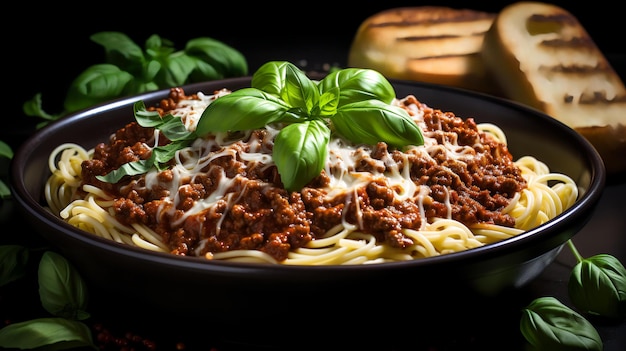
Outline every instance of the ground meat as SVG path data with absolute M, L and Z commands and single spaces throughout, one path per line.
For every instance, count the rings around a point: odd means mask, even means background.
M 330 178 L 324 171 L 299 192 L 288 192 L 282 188 L 277 168 L 247 161 L 236 155 L 216 156 L 198 175 L 182 181 L 176 195 L 178 200 L 176 205 L 163 199 L 172 195 L 167 185 L 175 179 L 169 170 L 159 173 L 157 185 L 148 189 L 142 176 L 127 176 L 116 184 L 103 183 L 95 179 L 126 163 L 151 157 L 149 145 L 154 141 L 154 130 L 131 123 L 116 132 L 108 142 L 96 146 L 93 159 L 82 163 L 83 183 L 101 187 L 117 198 L 113 206 L 116 218 L 125 225 L 135 222 L 146 224 L 162 236 L 172 253 L 179 255 L 201 255 L 237 249 L 261 250 L 279 261 L 284 260 L 289 252 L 301 247 L 321 236 L 344 220 L 361 226 L 360 230 L 374 235 L 377 240 L 393 247 L 404 248 L 413 244 L 410 238 L 402 234 L 402 228 L 419 229 L 425 219 L 420 217 L 418 204 L 412 199 L 397 200 L 386 178 L 373 179 L 367 186 L 329 199 L 318 188 L 329 184 Z M 485 223 L 514 226 L 514 218 L 499 212 L 509 204 L 510 199 L 527 185 L 506 146 L 480 132 L 473 118 L 462 119 L 451 113 L 433 109 L 422 104 L 412 95 L 401 101 L 411 114 L 418 105 L 423 113 L 424 134 L 441 144 L 428 147 L 428 156 L 418 153 L 404 153 L 381 142 L 362 154 L 355 166 L 355 172 L 385 172 L 389 166 L 385 160 L 392 159 L 402 168 L 409 167 L 410 178 L 416 185 L 429 187 L 432 200 L 423 204 L 426 218 L 449 216 L 466 224 Z M 210 209 L 184 218 L 185 212 L 191 209 L 197 200 L 204 199 L 221 187 L 222 176 L 233 180 L 223 198 L 217 199 Z M 269 154 L 273 145 L 266 130 L 257 130 L 248 135 L 237 151 L 246 152 L 252 143 Z M 176 107 L 183 99 L 197 99 L 196 95 L 186 96 L 182 89 L 176 88 L 154 109 L 163 115 Z M 460 160 L 448 157 L 442 145 L 447 143 L 456 145 L 471 156 Z

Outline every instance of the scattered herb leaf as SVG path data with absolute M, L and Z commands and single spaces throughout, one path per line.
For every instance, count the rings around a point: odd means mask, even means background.
M 88 300 L 88 296 L 86 284 L 75 269 L 64 257 L 57 253 L 50 251 L 45 251 L 41 258 L 38 271 L 39 293 L 42 306 L 52 315 L 68 319 L 83 320 L 89 318 L 89 313 L 85 312 Z
M 571 241 L 568 243 L 578 262 L 572 271 L 568 283 L 568 290 L 570 298 L 575 307 L 586 313 L 618 320 L 626 317 L 626 270 L 620 261 L 613 256 L 606 254 L 600 254 L 587 258 L 583 258 L 579 253 Z
M 542 297 L 534 300 L 523 310 L 520 326 L 521 331 L 528 343 L 538 350 L 549 350 L 553 351 L 564 350 L 574 350 L 601 351 L 603 348 L 603 343 L 597 331 L 592 324 L 581 315 L 560 302 L 555 297 Z
M 171 41 L 154 34 L 145 41 L 144 50 L 123 33 L 106 31 L 93 34 L 89 39 L 104 47 L 106 62 L 88 67 L 72 81 L 63 104 L 65 110 L 54 115 L 43 111 L 41 93 L 37 93 L 32 99 L 23 103 L 23 110 L 26 115 L 45 119 L 36 126 L 39 128 L 70 113 L 116 98 L 196 82 L 248 75 L 248 68 L 246 59 L 239 51 L 217 40 L 205 36 L 188 41 L 184 49 L 177 51 Z
M 5 179 L 8 180 L 8 165 L 5 169 L 3 166 L 3 171 L 0 171 L 0 199 L 6 199 L 10 198 L 11 193 L 9 188 L 5 182 Z M 6 162 L 11 160 L 13 157 L 13 151 L 10 146 L 6 143 L 0 139 L 0 165 L 2 165 Z
M 0 248 L 0 287 L 18 279 L 24 276 L 26 272 L 26 267 L 29 257 L 29 252 L 27 248 L 19 245 L 2 245 Z
M 81 322 L 60 318 L 40 318 L 22 322 L 14 323 L 7 325 L 0 329 L 0 346 L 5 348 L 24 349 L 32 349 L 45 347 L 48 350 L 52 350 L 75 349 L 81 347 L 88 347 L 93 349 L 97 349 L 92 340 L 92 335 L 88 326 Z

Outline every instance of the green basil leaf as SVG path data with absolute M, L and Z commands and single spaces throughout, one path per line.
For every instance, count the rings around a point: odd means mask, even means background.
M 10 349 L 38 349 L 53 350 L 76 349 L 80 347 L 86 347 L 98 349 L 93 343 L 92 335 L 88 326 L 81 322 L 60 318 L 41 318 L 10 324 L 0 329 L 0 347 Z
M 9 158 L 7 159 L 12 159 L 12 158 L 14 154 L 12 149 L 8 144 L 1 140 L 0 141 L 0 157 Z
M 136 79 L 127 84 L 125 91 L 119 96 L 126 96 L 134 94 L 140 94 L 146 92 L 157 90 L 160 88 L 154 81 L 147 82 Z
M 103 176 L 96 176 L 97 179 L 104 182 L 113 183 L 113 184 L 118 182 L 125 176 L 129 176 L 141 174 L 145 173 L 153 167 L 154 165 L 156 155 L 154 152 L 149 159 L 130 162 L 125 164 Z
M 317 106 L 319 98 L 319 93 L 317 89 L 317 85 L 306 76 L 304 72 L 303 72 L 294 65 L 285 65 L 285 84 L 280 96 L 288 105 L 301 109 L 306 115 L 309 115 L 315 105 Z
M 172 41 L 160 37 L 159 35 L 153 34 L 146 40 L 145 45 L 145 50 L 149 57 L 153 59 L 160 60 L 164 59 L 174 53 L 175 49 Z
M 127 163 L 103 176 L 95 177 L 103 182 L 116 183 L 121 180 L 124 176 L 142 174 L 155 167 L 159 170 L 165 169 L 168 163 L 175 155 L 177 151 L 182 149 L 190 144 L 197 137 L 196 133 L 188 130 L 185 126 L 180 118 L 171 114 L 161 117 L 157 111 L 148 111 L 143 101 L 136 101 L 133 106 L 135 118 L 138 124 L 144 127 L 152 127 L 159 130 L 162 134 L 170 140 L 170 143 L 153 148 L 149 159 L 136 161 Z
M 423 145 L 423 136 L 420 128 L 411 118 L 406 111 L 399 107 L 390 105 L 378 100 L 366 100 L 345 105 L 338 108 L 336 115 L 331 118 L 333 125 L 338 133 L 352 142 L 374 145 L 379 142 L 383 141 L 392 146 L 399 147 L 410 145 Z
M 120 32 L 112 32 L 109 31 L 96 33 L 90 36 L 90 39 L 94 42 L 104 47 L 107 62 L 119 67 L 142 66 L 145 58 L 141 47 L 139 46 L 126 35 Z
M 312 112 L 311 115 L 318 115 L 324 117 L 330 117 L 336 114 L 339 103 L 339 96 L 340 92 L 338 87 L 336 87 L 328 90 L 323 93 L 318 100 L 317 109 Z
M 196 58 L 192 56 L 188 56 L 194 59 L 194 68 L 189 76 L 189 82 L 199 82 L 212 80 L 216 80 L 224 78 L 224 73 L 219 71 L 212 65 L 200 59 Z
M 209 79 L 218 79 L 232 77 L 244 76 L 248 74 L 248 66 L 244 55 L 239 51 L 224 43 L 208 37 L 201 37 L 187 41 L 184 51 L 187 55 L 195 57 L 215 68 L 221 75 L 214 77 L 206 77 L 199 74 L 208 72 L 207 68 L 193 72 L 197 74 L 194 78 L 198 81 Z
M 28 116 L 34 117 L 38 117 L 43 119 L 47 121 L 40 123 L 45 125 L 49 121 L 53 121 L 61 117 L 62 114 L 50 114 L 44 111 L 42 103 L 42 97 L 41 93 L 37 93 L 33 98 L 27 101 L 23 105 L 23 112 Z
M 136 101 L 133 105 L 133 111 L 135 119 L 140 126 L 145 127 L 152 127 L 157 128 L 164 123 L 158 111 L 148 111 L 143 101 Z
M 187 82 L 189 76 L 196 66 L 196 61 L 182 52 L 177 52 L 162 60 L 162 68 L 159 73 L 155 78 L 158 85 L 164 87 L 180 86 Z
M 599 254 L 579 261 L 572 271 L 568 283 L 568 290 L 571 301 L 578 309 L 587 313 L 617 319 L 621 319 L 626 317 L 626 270 L 620 261 L 613 256 L 606 254 Z
M 154 60 L 150 60 L 143 68 L 142 73 L 142 80 L 138 80 L 142 85 L 149 84 L 156 87 L 155 90 L 160 87 L 167 88 L 171 86 L 167 86 L 159 85 L 155 80 L 157 76 L 161 71 L 162 67 L 162 62 Z M 137 90 L 138 93 L 143 91 Z
M 133 106 L 133 110 L 135 118 L 138 124 L 144 127 L 152 127 L 157 129 L 171 141 L 188 140 L 195 139 L 195 133 L 189 131 L 179 117 L 168 114 L 162 117 L 160 115 L 157 111 L 149 111 L 147 110 L 143 101 L 136 101 Z
M 100 64 L 89 67 L 84 71 L 71 83 L 64 103 L 64 107 L 68 112 L 82 109 L 119 97 L 125 89 L 126 85 L 133 80 L 133 76 L 127 72 L 123 71 L 116 66 L 109 64 Z
M 11 196 L 11 191 L 9 187 L 1 180 L 0 181 L 0 199 L 9 199 Z M 0 202 L 0 210 L 2 209 L 2 205 L 3 206 Z
M 180 118 L 169 113 L 162 117 L 157 111 L 148 111 L 143 101 L 138 101 L 133 104 L 133 112 L 135 116 L 135 119 L 140 126 L 145 127 L 151 127 L 157 129 L 171 141 L 185 140 L 189 141 L 196 138 L 195 133 L 189 131 L 183 122 Z
M 211 102 L 203 112 L 197 124 L 196 131 L 197 135 L 202 136 L 212 132 L 216 132 L 237 131 L 261 128 L 276 121 L 282 120 L 293 114 L 291 107 L 279 98 L 275 96 L 253 88 L 244 88 L 220 97 Z
M 368 69 L 348 68 L 336 71 L 330 73 L 319 82 L 318 87 L 321 94 L 337 86 L 340 90 L 340 100 L 339 105 L 340 107 L 347 104 L 372 99 L 379 100 L 388 104 L 391 103 L 396 96 L 392 85 L 383 75 L 374 70 Z
M 603 343 L 597 331 L 592 324 L 579 314 L 563 304 L 553 297 L 542 297 L 534 300 L 527 307 L 522 310 L 522 315 L 520 323 L 520 328 L 523 335 L 528 342 L 537 349 L 554 351 L 563 350 L 572 350 L 601 351 L 603 348 Z
M 26 268 L 29 257 L 29 252 L 27 248 L 19 245 L 2 245 L 0 248 L 0 287 L 18 279 L 24 276 L 26 272 Z
M 90 314 L 86 312 L 86 308 L 88 301 L 88 291 L 85 283 L 78 272 L 63 256 L 51 251 L 46 251 L 42 256 L 39 266 L 38 272 L 39 292 L 42 305 L 48 312 L 56 316 L 71 319 L 83 320 L 89 318 Z
M 319 175 L 325 164 L 328 152 L 328 145 L 330 137 L 330 130 L 323 120 L 312 120 L 299 123 L 290 124 L 281 130 L 277 135 L 274 142 L 273 157 L 274 161 L 281 176 L 281 180 L 285 188 L 290 191 L 295 191 L 300 189 L 308 183 L 315 177 Z
M 177 151 L 178 151 L 185 147 L 189 144 L 188 140 L 177 140 L 168 144 L 154 148 L 152 151 L 154 160 L 156 165 L 159 169 L 163 168 L 159 166 L 168 162 L 173 158 Z
M 290 62 L 282 61 L 269 61 L 264 64 L 253 74 L 250 87 L 258 89 L 278 97 L 282 97 L 282 92 L 286 83 L 286 77 L 287 67 L 289 67 L 297 69 L 297 67 Z

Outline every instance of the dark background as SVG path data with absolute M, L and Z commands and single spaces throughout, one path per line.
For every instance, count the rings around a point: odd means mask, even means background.
M 219 40 L 242 52 L 247 57 L 251 74 L 262 63 L 275 59 L 296 61 L 305 59 L 345 65 L 348 49 L 360 23 L 370 16 L 385 9 L 404 6 L 439 5 L 496 12 L 512 1 L 392 1 L 362 2 L 347 6 L 336 2 L 288 3 L 224 1 L 220 2 L 203 1 L 199 2 L 181 1 L 159 5 L 155 2 L 91 2 L 72 7 L 51 1 L 42 6 L 29 1 L 12 2 L 17 9 L 6 13 L 2 22 L 5 91 L 11 92 L 8 117 L 12 123 L 25 123 L 23 119 L 33 119 L 23 115 L 21 105 L 40 91 L 42 95 L 45 111 L 52 113 L 61 112 L 61 105 L 71 81 L 90 65 L 104 62 L 104 48 L 88 39 L 90 35 L 102 31 L 118 31 L 126 34 L 142 47 L 149 36 L 153 34 L 172 40 L 177 49 L 181 49 L 189 39 L 206 36 Z M 578 18 L 604 53 L 615 63 L 626 54 L 624 17 L 616 2 L 597 0 L 590 2 L 559 1 L 554 3 L 568 10 Z M 0 138 L 5 141 L 6 128 Z
M 4 10 L 2 23 L 3 75 L 5 106 L 0 138 L 16 148 L 24 138 L 24 126 L 31 129 L 38 119 L 23 115 L 22 104 L 38 93 L 42 93 L 45 110 L 51 113 L 61 112 L 62 102 L 71 81 L 90 65 L 104 62 L 104 49 L 89 39 L 90 35 L 102 31 L 117 31 L 125 33 L 140 46 L 154 33 L 173 42 L 181 50 L 188 40 L 199 37 L 210 37 L 221 41 L 240 51 L 248 60 L 250 74 L 263 63 L 272 60 L 288 60 L 298 64 L 305 59 L 312 65 L 323 63 L 345 65 L 350 44 L 360 24 L 368 17 L 386 9 L 405 6 L 437 5 L 496 12 L 513 1 L 402 1 L 362 2 L 348 6 L 337 2 L 285 3 L 228 1 L 224 2 L 169 2 L 165 6 L 156 2 L 87 2 L 69 7 L 58 2 L 49 2 L 43 5 L 24 0 L 12 3 L 11 11 Z M 597 0 L 581 2 L 552 1 L 576 16 L 624 79 L 626 72 L 626 19 L 617 2 Z M 606 252 L 626 263 L 626 225 L 623 219 L 625 186 L 623 181 L 606 190 L 597 216 L 576 238 L 581 253 L 586 256 Z M 511 300 L 510 309 L 485 314 L 503 317 L 488 320 L 486 325 L 468 325 L 468 329 L 488 333 L 505 330 L 505 335 L 493 335 L 515 344 L 521 337 L 516 329 L 518 305 L 538 296 L 553 295 L 563 301 L 567 301 L 566 280 L 575 259 L 566 248 L 552 265 L 536 280 L 519 292 L 519 296 L 503 297 Z M 605 350 L 623 350 L 626 343 L 626 320 L 618 324 L 596 324 L 605 342 Z M 474 340 L 464 340 L 465 334 L 442 343 L 450 346 L 444 350 L 465 350 Z M 137 328 L 145 321 L 137 322 L 130 316 L 98 316 L 111 318 L 109 326 L 119 323 Z M 149 329 L 144 336 L 156 338 L 162 336 Z M 513 328 L 489 326 L 493 322 Z M 13 300 L 7 299 L 3 305 L 13 304 Z M 320 325 L 319 330 L 329 332 Z M 172 336 L 184 338 L 186 334 Z

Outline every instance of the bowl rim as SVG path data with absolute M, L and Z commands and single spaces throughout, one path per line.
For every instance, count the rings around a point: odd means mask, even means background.
M 591 166 L 589 186 L 573 205 L 558 216 L 535 228 L 507 239 L 472 249 L 422 259 L 366 265 L 323 265 L 319 266 L 301 265 L 266 264 L 210 260 L 200 257 L 183 257 L 167 253 L 155 252 L 123 244 L 84 232 L 70 225 L 46 210 L 39 200 L 32 197 L 26 188 L 22 171 L 33 149 L 39 140 L 77 121 L 89 118 L 102 112 L 128 106 L 139 100 L 153 100 L 162 98 L 169 94 L 169 88 L 111 100 L 70 114 L 38 130 L 26 139 L 18 148 L 11 161 L 9 184 L 12 196 L 24 213 L 50 225 L 51 229 L 64 232 L 72 239 L 88 245 L 93 245 L 111 254 L 127 256 L 132 255 L 137 259 L 158 264 L 179 267 L 191 271 L 212 271 L 227 274 L 245 273 L 260 270 L 270 270 L 276 273 L 299 272 L 303 270 L 329 272 L 337 270 L 346 271 L 389 271 L 404 267 L 422 267 L 454 265 L 478 257 L 483 261 L 514 252 L 519 248 L 560 230 L 566 220 L 581 211 L 592 211 L 602 194 L 605 184 L 606 173 L 602 159 L 593 146 L 581 135 L 563 123 L 533 108 L 514 101 L 474 91 L 430 83 L 393 79 L 389 79 L 394 86 L 398 84 L 467 96 L 536 116 L 550 123 L 557 124 L 579 143 L 581 153 L 585 154 Z M 249 83 L 251 76 L 247 76 L 181 85 L 185 92 L 206 91 L 206 85 L 223 85 L 227 87 Z

